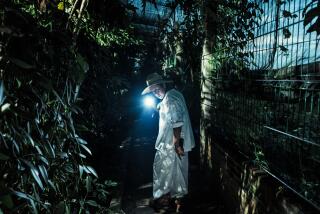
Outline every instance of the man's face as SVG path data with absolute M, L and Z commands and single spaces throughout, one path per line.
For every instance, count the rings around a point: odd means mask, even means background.
M 159 85 L 156 85 L 152 90 L 153 95 L 159 99 L 163 99 L 165 95 L 165 89 Z

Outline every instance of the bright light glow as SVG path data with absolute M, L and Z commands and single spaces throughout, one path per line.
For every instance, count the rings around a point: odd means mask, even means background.
M 144 98 L 144 104 L 145 106 L 150 108 L 155 107 L 155 99 L 153 97 L 149 96 L 148 96 Z

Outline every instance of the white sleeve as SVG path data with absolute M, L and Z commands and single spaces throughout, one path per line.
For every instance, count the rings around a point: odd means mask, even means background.
M 184 121 L 183 120 L 183 108 L 181 104 L 178 99 L 169 98 L 167 102 L 168 108 L 168 116 L 169 120 L 171 123 L 173 128 L 181 127 L 182 126 Z

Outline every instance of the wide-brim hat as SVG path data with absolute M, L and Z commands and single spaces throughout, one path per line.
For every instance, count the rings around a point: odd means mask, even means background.
M 152 73 L 147 76 L 146 81 L 147 87 L 142 91 L 141 95 L 143 95 L 152 92 L 155 86 L 160 84 L 167 83 L 171 83 L 174 81 L 166 79 L 165 79 L 160 75 L 157 73 Z

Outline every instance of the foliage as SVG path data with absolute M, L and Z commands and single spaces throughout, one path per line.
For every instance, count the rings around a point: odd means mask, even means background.
M 31 1 L 21 0 L 15 0 L 15 2 L 20 8 L 34 17 L 40 25 L 51 31 L 58 31 L 62 29 L 71 30 L 74 34 L 74 38 L 75 40 L 80 32 L 81 32 L 101 46 L 107 47 L 111 47 L 115 45 L 122 46 L 141 45 L 142 41 L 133 37 L 133 31 L 131 26 L 123 26 L 123 29 L 118 26 L 114 27 L 106 22 L 100 17 L 95 18 L 95 11 L 90 11 L 85 8 L 91 7 L 89 0 L 84 0 L 52 1 L 41 0 L 37 5 Z
M 169 17 L 171 20 L 165 20 L 166 23 L 162 26 L 162 30 L 160 37 L 162 40 L 163 58 L 166 62 L 166 71 L 178 84 L 186 86 L 186 83 L 191 83 L 195 88 L 199 88 L 201 56 L 204 34 L 202 19 L 200 14 L 201 2 L 192 0 L 180 0 L 172 2 L 168 5 L 172 10 L 176 10 L 179 15 L 183 10 L 183 20 L 176 20 L 175 22 L 173 17 Z
M 1 3 L 4 9 L 1 14 L 1 43 L 0 76 L 1 80 L 0 89 L 0 170 L 1 176 L 0 181 L 0 211 L 18 213 L 33 212 L 60 213 L 83 212 L 106 213 L 110 200 L 109 190 L 110 182 L 101 183 L 98 179 L 95 169 L 88 164 L 87 156 L 91 156 L 91 151 L 87 142 L 80 136 L 79 131 L 87 128 L 80 123 L 74 121 L 74 115 L 82 115 L 82 111 L 78 106 L 80 87 L 88 72 L 89 66 L 87 61 L 72 42 L 72 35 L 67 31 L 56 31 L 62 20 L 56 18 L 56 14 L 51 17 L 44 19 L 39 11 L 26 2 L 16 1 L 15 4 Z M 52 24 L 48 25 L 37 21 L 42 18 Z
M 319 37 L 320 33 L 320 15 L 319 17 L 320 11 L 320 2 L 316 0 L 312 0 L 309 4 L 307 4 L 303 11 L 303 16 L 305 17 L 304 22 L 304 27 L 309 26 L 307 30 L 307 34 L 308 33 L 315 31 Z
M 258 21 L 263 13 L 263 11 L 255 1 L 245 0 L 247 1 L 232 0 L 227 1 L 223 1 L 216 5 L 208 3 L 207 7 L 209 12 L 206 18 L 208 32 L 207 36 L 212 42 L 214 44 L 212 48 L 212 57 L 213 55 L 212 64 L 219 63 L 221 64 L 213 66 L 217 69 L 212 72 L 218 72 L 224 66 L 229 66 L 229 74 L 234 73 L 238 75 L 242 74 L 249 62 L 249 58 L 253 58 L 253 54 L 245 49 L 249 41 L 254 39 L 254 29 L 257 25 L 257 19 Z

